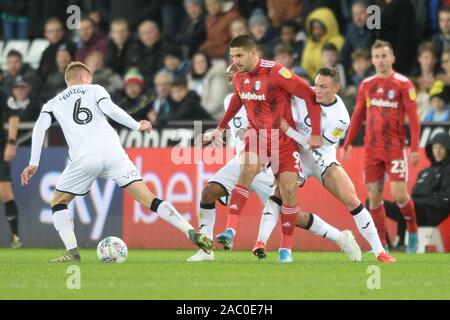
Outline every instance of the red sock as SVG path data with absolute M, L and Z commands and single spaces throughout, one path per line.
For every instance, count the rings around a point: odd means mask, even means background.
M 370 211 L 376 227 L 380 240 L 383 246 L 385 247 L 387 246 L 386 235 L 385 221 L 386 217 L 385 209 L 383 204 L 381 204 L 381 206 L 375 209 L 371 208 Z
M 239 223 L 239 217 L 246 204 L 249 194 L 248 188 L 244 186 L 240 185 L 235 185 L 231 193 L 231 197 L 228 216 L 227 221 L 227 228 L 232 228 L 237 231 L 238 221 Z
M 281 209 L 281 213 L 282 235 L 282 241 L 281 248 L 291 249 L 292 247 L 294 229 L 299 211 L 299 206 L 288 207 L 283 205 Z
M 401 206 L 399 205 L 400 210 L 402 213 L 405 219 L 407 224 L 407 228 L 408 232 L 412 233 L 416 233 L 418 228 L 417 224 L 415 208 L 414 203 L 410 198 L 406 203 Z

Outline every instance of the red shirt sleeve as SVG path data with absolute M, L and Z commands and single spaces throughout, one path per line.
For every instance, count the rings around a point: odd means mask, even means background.
M 409 119 L 410 135 L 411 139 L 410 146 L 412 152 L 419 152 L 420 123 L 418 112 L 418 107 L 416 101 L 416 92 L 414 87 L 412 83 L 408 81 L 403 88 L 401 94 L 401 100 Z
M 237 92 L 236 90 L 231 98 L 228 108 L 226 112 L 219 123 L 218 128 L 222 129 L 226 128 L 230 120 L 235 116 L 242 106 L 243 104 Z
M 350 125 L 343 147 L 345 151 L 349 147 L 358 134 L 366 117 L 366 100 L 364 92 L 364 85 L 365 84 L 361 83 L 358 92 L 356 103 L 355 110 L 351 118 Z
M 312 135 L 321 135 L 320 119 L 321 117 L 321 109 L 320 105 L 316 102 L 315 93 L 314 91 L 305 81 L 282 65 L 277 64 L 272 70 L 271 75 L 271 81 L 277 86 L 282 88 L 293 95 L 305 100 L 307 108 L 308 113 L 311 121 L 312 131 Z

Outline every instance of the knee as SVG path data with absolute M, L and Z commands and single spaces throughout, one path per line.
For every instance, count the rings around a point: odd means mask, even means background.
M 380 206 L 381 206 L 383 199 L 382 194 L 377 194 L 369 193 L 369 204 L 371 208 L 377 208 Z
M 282 197 L 284 197 L 294 195 L 294 196 L 296 195 L 297 185 L 297 181 L 293 181 L 293 182 L 286 183 L 281 185 L 280 186 L 279 190 Z
M 202 197 L 201 202 L 205 204 L 211 204 L 215 203 L 215 201 L 219 199 L 219 197 L 217 193 L 214 189 L 214 187 L 209 184 L 208 184 L 203 188 L 202 193 Z
M 408 202 L 409 198 L 407 194 L 406 193 L 404 194 L 396 194 L 393 196 L 394 200 L 398 205 L 402 205 Z
M 11 190 L 7 188 L 0 188 L 0 199 L 3 203 L 4 202 L 11 200 L 13 197 L 13 195 L 12 190 Z

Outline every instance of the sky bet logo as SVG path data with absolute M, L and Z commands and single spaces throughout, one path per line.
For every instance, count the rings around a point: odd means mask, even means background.
M 266 100 L 266 95 L 264 94 L 260 95 L 253 93 L 240 93 L 240 96 L 241 100 L 257 100 L 261 101 Z

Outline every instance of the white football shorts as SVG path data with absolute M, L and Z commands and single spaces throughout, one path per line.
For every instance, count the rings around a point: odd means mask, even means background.
M 89 192 L 94 181 L 99 177 L 105 179 L 113 179 L 119 187 L 124 188 L 133 182 L 143 180 L 136 167 L 130 159 L 123 148 L 115 147 L 111 147 L 80 155 L 77 155 L 75 159 L 71 159 L 68 165 L 63 172 L 58 181 L 55 190 L 76 195 L 84 195 Z
M 299 153 L 300 157 L 301 168 L 300 179 L 300 185 L 303 186 L 306 182 L 309 177 L 315 177 L 323 185 L 322 177 L 326 170 L 334 164 L 340 165 L 336 157 L 336 148 L 333 146 L 326 148 L 320 148 L 317 150 L 309 150 L 301 149 Z

